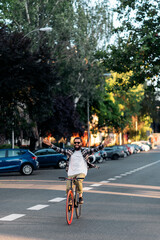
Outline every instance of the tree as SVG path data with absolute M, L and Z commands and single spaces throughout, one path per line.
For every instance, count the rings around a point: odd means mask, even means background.
M 8 139 L 11 134 L 11 130 L 14 129 L 17 138 L 22 130 L 25 137 L 30 138 L 32 150 L 34 149 L 34 145 L 39 135 L 39 130 L 45 135 L 48 130 L 52 131 L 56 134 L 57 138 L 64 136 L 68 138 L 72 135 L 73 132 L 79 132 L 83 134 L 82 124 L 80 123 L 78 115 L 75 109 L 73 98 L 68 99 L 61 97 L 57 97 L 57 93 L 54 86 L 58 83 L 59 79 L 57 75 L 49 55 L 47 48 L 39 49 L 39 52 L 33 53 L 30 50 L 31 39 L 24 38 L 24 35 L 16 32 L 12 33 L 9 32 L 8 28 L 2 27 L 0 31 L 0 61 L 1 67 L 0 72 L 1 76 L 0 87 L 0 99 L 1 97 L 0 108 L 1 112 L 0 117 L 0 132 L 5 134 Z
M 71 0 L 67 1 L 55 0 L 41 1 L 35 0 L 34 2 L 30 0 L 24 1 L 14 0 L 2 0 L 0 7 L 0 12 L 2 21 L 7 23 L 11 31 L 17 30 L 26 34 L 34 29 L 46 26 L 47 24 L 53 28 L 53 31 L 48 35 L 38 31 L 29 35 L 32 39 L 32 51 L 50 47 L 51 58 L 50 62 L 54 70 L 57 81 L 53 88 L 54 96 L 64 96 L 64 98 L 70 97 L 73 102 L 72 106 L 76 106 L 81 116 L 81 121 L 86 122 L 86 114 L 85 107 L 88 97 L 92 105 L 94 99 L 97 99 L 99 91 L 103 91 L 104 84 L 103 71 L 103 66 L 99 64 L 95 56 L 96 49 L 101 48 L 109 37 L 111 33 L 112 23 L 112 17 L 109 13 L 107 4 L 109 4 L 107 0 L 95 2 L 94 6 L 90 4 L 90 1 L 82 0 L 75 1 Z
M 115 37 L 116 38 L 115 43 L 109 46 L 106 51 L 101 51 L 97 52 L 97 57 L 103 59 L 103 63 L 106 68 L 110 71 L 111 70 L 120 73 L 126 73 L 132 71 L 132 74 L 129 78 L 127 84 L 123 82 L 120 75 L 117 79 L 117 86 L 122 85 L 123 90 L 126 91 L 130 89 L 134 86 L 139 86 L 139 84 L 144 84 L 144 88 L 145 92 L 144 97 L 144 101 L 142 102 L 141 115 L 146 116 L 144 115 L 149 114 L 154 120 L 154 122 L 159 121 L 158 118 L 159 114 L 155 114 L 156 110 L 159 105 L 158 96 L 159 98 L 159 89 L 160 77 L 159 73 L 160 67 L 160 33 L 159 35 L 160 18 L 159 13 L 160 3 L 156 1 L 146 0 L 139 1 L 137 0 L 131 1 L 127 1 L 119 0 L 119 6 L 115 10 L 119 18 L 120 23 L 120 27 L 114 29 Z M 151 102 L 156 103 L 154 108 Z
M 36 32 L 31 34 L 32 44 L 33 49 L 37 49 L 38 46 L 50 46 L 51 57 L 59 77 L 59 81 L 58 94 L 72 95 L 76 98 L 78 94 L 82 100 L 84 93 L 84 89 L 90 87 L 89 92 L 93 93 L 98 81 L 100 86 L 103 82 L 95 56 L 95 52 L 98 47 L 100 41 L 102 47 L 110 36 L 112 25 L 112 18 L 109 13 L 107 0 L 105 0 L 91 4 L 89 0 L 80 0 L 76 1 L 72 0 L 66 1 L 57 0 L 39 1 L 26 0 L 22 1 L 16 0 L 8 0 L 2 1 L 1 8 L 1 18 L 5 22 L 7 20 L 9 27 L 13 30 L 23 31 L 25 34 L 31 31 L 31 30 L 46 26 L 48 23 L 54 30 L 48 35 L 41 32 Z
M 0 112 L 1 110 L 0 119 L 0 124 L 1 132 L 5 132 L 9 134 L 14 127 L 17 132 L 23 130 L 28 131 L 27 125 L 31 128 L 28 138 L 32 132 L 32 127 L 36 126 L 36 122 L 39 118 L 42 122 L 49 113 L 51 109 L 50 102 L 52 98 L 52 94 L 51 83 L 56 82 L 56 75 L 53 79 L 53 69 L 48 62 L 47 48 L 45 52 L 40 49 L 38 53 L 30 53 L 30 46 L 31 42 L 29 38 L 24 38 L 23 34 L 15 32 L 16 33 L 10 33 L 9 29 L 3 26 L 0 30 L 0 66 L 1 64 L 0 73 L 1 77 L 0 84 Z
M 160 2 L 148 0 L 143 0 L 139 2 L 138 0 L 130 1 L 125 1 L 119 0 L 119 6 L 115 10 L 118 14 L 121 26 L 115 29 L 115 33 L 117 33 L 117 40 L 114 45 L 109 46 L 110 50 L 110 54 L 109 52 L 100 55 L 104 57 L 104 62 L 105 66 L 112 70 L 120 73 L 125 72 L 133 71 L 130 81 L 129 86 L 138 85 L 147 81 L 149 85 L 155 83 L 156 87 L 159 85 L 160 53 L 160 44 L 159 31 L 160 19 L 158 11 Z
M 42 136 L 52 134 L 58 142 L 62 137 L 65 139 L 70 140 L 71 137 L 73 133 L 79 133 L 80 136 L 82 136 L 84 132 L 84 126 L 83 128 L 82 123 L 80 120 L 79 115 L 75 109 L 74 103 L 72 99 L 60 96 L 54 99 L 53 108 L 53 114 L 45 121 L 39 124 L 39 129 L 40 127 Z
M 95 111 L 99 119 L 98 125 L 98 129 L 102 129 L 106 125 L 109 131 L 113 131 L 118 133 L 122 132 L 123 133 L 130 132 L 129 128 L 132 128 L 133 122 L 133 117 L 137 118 L 141 118 L 142 105 L 144 97 L 144 88 L 142 84 L 137 87 L 133 87 L 129 89 L 124 90 L 124 84 L 126 87 L 132 73 L 133 72 L 129 72 L 124 74 L 112 73 L 110 77 L 106 79 L 106 84 L 105 88 L 106 92 L 103 93 L 103 97 L 94 103 L 93 113 Z M 121 79 L 121 83 L 117 83 L 117 79 Z

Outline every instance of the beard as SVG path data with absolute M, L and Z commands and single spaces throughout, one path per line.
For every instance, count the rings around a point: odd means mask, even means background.
M 74 150 L 79 151 L 81 148 L 81 146 L 77 146 L 79 147 L 74 147 Z

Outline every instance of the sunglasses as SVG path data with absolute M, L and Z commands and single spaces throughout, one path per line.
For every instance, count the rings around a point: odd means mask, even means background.
M 80 144 L 82 142 L 74 142 L 74 144 Z

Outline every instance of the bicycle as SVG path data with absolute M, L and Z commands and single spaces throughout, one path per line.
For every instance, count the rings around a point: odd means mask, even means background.
M 74 210 L 75 208 L 75 211 L 77 219 L 81 216 L 81 210 L 82 206 L 83 205 L 79 204 L 78 199 L 78 188 L 76 184 L 75 183 L 75 182 L 80 180 L 81 179 L 85 179 L 83 178 L 73 178 L 59 177 L 59 179 L 64 180 L 69 180 L 71 181 L 70 188 L 67 194 L 66 205 L 66 220 L 69 226 L 72 223 Z M 75 188 L 73 188 L 73 185 L 75 185 Z

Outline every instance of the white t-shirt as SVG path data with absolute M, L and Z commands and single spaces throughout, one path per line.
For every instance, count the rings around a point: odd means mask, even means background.
M 85 173 L 83 174 L 87 175 L 87 170 L 88 172 L 87 165 L 87 164 L 85 160 L 82 155 L 81 150 L 75 151 L 77 150 L 75 150 L 70 159 L 69 162 L 68 176 L 71 176 L 76 174 Z

